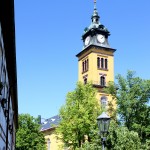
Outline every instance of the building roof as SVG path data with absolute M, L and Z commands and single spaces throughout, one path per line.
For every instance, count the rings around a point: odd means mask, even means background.
M 44 131 L 50 129 L 51 129 L 59 125 L 61 118 L 60 120 L 60 116 L 56 115 L 57 116 L 54 116 L 48 119 L 45 119 L 45 120 L 41 122 L 41 127 L 40 131 Z

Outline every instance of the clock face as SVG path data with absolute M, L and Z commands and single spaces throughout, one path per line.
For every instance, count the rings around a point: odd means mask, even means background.
M 85 42 L 85 46 L 87 46 L 89 44 L 90 40 L 90 36 L 88 36 L 87 38 L 86 36 Z
M 105 36 L 100 34 L 98 34 L 97 37 L 98 42 L 103 43 L 105 42 Z

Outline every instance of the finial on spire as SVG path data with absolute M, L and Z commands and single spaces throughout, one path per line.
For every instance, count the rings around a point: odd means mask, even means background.
M 96 0 L 94 0 L 94 9 L 96 9 Z
M 100 24 L 99 23 L 99 18 L 100 18 L 98 14 L 98 12 L 96 6 L 96 0 L 94 0 L 94 10 L 93 14 L 91 18 L 92 19 L 92 23 Z

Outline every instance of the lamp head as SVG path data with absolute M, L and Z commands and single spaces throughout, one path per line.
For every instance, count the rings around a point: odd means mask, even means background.
M 99 115 L 97 119 L 98 123 L 98 127 L 101 134 L 103 134 L 103 135 L 108 133 L 110 122 L 110 118 L 104 111 L 100 116 Z

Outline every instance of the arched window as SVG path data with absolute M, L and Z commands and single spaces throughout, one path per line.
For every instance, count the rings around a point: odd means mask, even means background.
M 48 150 L 50 150 L 50 142 L 51 144 L 50 139 L 48 139 L 47 142 L 47 146 Z
M 85 59 L 85 70 L 84 71 L 88 70 L 87 69 L 87 61 Z
M 109 60 L 105 59 L 105 69 L 108 69 L 108 61 Z
M 82 64 L 82 72 L 88 71 L 89 65 L 89 60 L 87 59 L 83 61 Z
M 101 58 L 101 68 L 104 68 L 104 60 L 105 59 Z
M 89 68 L 89 60 L 87 58 L 87 71 Z
M 84 62 L 82 62 L 82 72 L 84 72 Z
M 102 108 L 106 108 L 107 104 L 107 97 L 103 96 L 102 96 L 100 101 L 101 105 Z
M 84 78 L 84 84 L 87 84 L 87 78 Z
M 100 59 L 101 58 L 97 57 L 97 67 L 100 68 Z
M 100 84 L 101 86 L 105 86 L 105 78 L 106 77 L 102 76 L 100 78 Z

